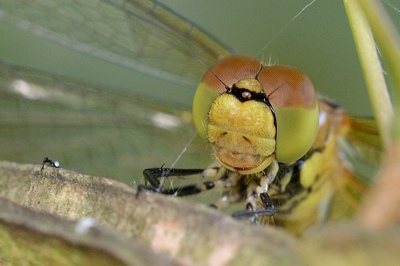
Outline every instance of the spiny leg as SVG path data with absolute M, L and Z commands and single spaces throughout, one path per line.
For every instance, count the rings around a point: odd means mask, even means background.
M 273 161 L 270 166 L 265 169 L 260 175 L 249 178 L 248 176 L 249 181 L 246 182 L 246 193 L 247 195 L 246 200 L 247 202 L 245 210 L 236 212 L 233 215 L 234 218 L 241 219 L 249 218 L 254 223 L 258 224 L 258 217 L 272 217 L 276 212 L 275 208 L 270 198 L 268 193 L 269 187 L 276 177 L 279 170 L 279 165 L 277 161 Z
M 261 217 L 271 217 L 275 215 L 276 211 L 274 206 L 269 196 L 266 192 L 259 194 L 259 196 L 261 204 L 261 208 L 255 208 L 249 201 L 246 206 L 246 210 L 242 211 L 235 212 L 232 216 L 237 219 L 243 219 L 247 218 L 251 219 L 254 223 L 258 223 L 258 218 Z
M 163 186 L 163 178 L 172 177 L 187 177 L 189 178 L 197 175 L 201 175 L 208 178 L 216 175 L 219 169 L 215 168 L 199 169 L 187 169 L 165 168 L 162 167 L 158 168 L 153 168 L 145 169 L 143 172 L 146 182 L 150 182 L 150 186 L 140 186 L 139 189 L 144 189 L 168 195 L 183 196 L 187 196 L 197 194 L 203 191 L 212 189 L 215 186 L 213 181 L 208 181 L 201 183 L 196 184 L 192 184 L 174 188 L 164 189 Z M 209 172 L 212 171 L 212 173 Z
M 258 223 L 257 217 L 272 217 L 275 213 L 275 209 L 267 193 L 269 183 L 273 180 L 279 167 L 277 163 L 272 165 L 263 172 L 262 176 L 245 178 L 245 177 L 236 172 L 228 171 L 219 165 L 213 165 L 205 169 L 183 169 L 157 168 L 145 169 L 143 173 L 146 180 L 151 186 L 140 186 L 139 189 L 145 189 L 168 195 L 183 196 L 194 195 L 213 188 L 218 187 L 226 190 L 218 201 L 210 205 L 218 209 L 222 209 L 233 203 L 239 202 L 247 198 L 246 210 L 233 213 L 233 217 L 239 219 L 248 218 L 252 219 L 254 223 Z M 172 177 L 190 177 L 196 175 L 201 175 L 211 181 L 172 188 L 164 189 L 161 178 Z
M 160 178 L 162 178 L 170 176 L 190 176 L 200 174 L 205 170 L 203 169 L 186 169 L 166 168 L 160 167 L 158 168 L 152 168 L 146 169 L 143 171 L 143 175 L 145 178 L 146 183 L 149 182 L 152 187 L 156 188 L 156 189 L 160 187 L 161 183 L 160 182 Z

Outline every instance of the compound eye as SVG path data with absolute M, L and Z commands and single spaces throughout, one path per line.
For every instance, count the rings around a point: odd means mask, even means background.
M 276 145 L 276 158 L 279 162 L 288 163 L 296 161 L 304 155 L 310 148 L 315 140 L 318 130 L 318 122 L 319 116 L 317 95 L 314 86 L 309 78 L 302 72 L 294 67 L 286 66 L 267 66 L 258 74 L 258 79 L 266 94 L 269 95 L 269 100 L 275 112 L 277 128 Z
M 208 115 L 212 104 L 217 97 L 219 95 L 226 91 L 225 85 L 228 87 L 232 87 L 232 85 L 245 78 L 255 78 L 262 66 L 258 60 L 246 56 L 235 55 L 226 58 L 218 62 L 218 63 L 211 67 L 211 71 L 207 71 L 203 77 L 198 87 L 194 98 L 193 107 L 193 116 L 195 125 L 198 130 L 200 137 L 207 138 L 207 129 Z

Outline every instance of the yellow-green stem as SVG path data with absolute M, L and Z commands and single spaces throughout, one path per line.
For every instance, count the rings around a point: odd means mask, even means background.
M 400 100 L 400 37 L 398 33 L 390 20 L 387 14 L 381 6 L 379 1 L 374 0 L 359 0 L 360 5 L 364 12 L 370 25 L 384 57 L 388 65 L 388 73 L 394 85 L 394 94 L 393 92 L 396 115 L 394 119 L 392 131 L 392 137 L 396 140 L 400 140 L 400 112 L 399 108 Z
M 351 28 L 360 60 L 371 102 L 378 125 L 379 130 L 385 149 L 390 145 L 391 141 L 390 129 L 393 117 L 393 111 L 386 85 L 384 76 L 372 33 L 368 22 L 358 0 L 344 0 L 344 3 Z

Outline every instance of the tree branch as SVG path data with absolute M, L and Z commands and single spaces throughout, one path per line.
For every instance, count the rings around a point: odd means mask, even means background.
M 175 263 L 186 264 L 205 264 L 222 265 L 229 264 L 316 264 L 331 258 L 333 263 L 338 257 L 343 261 L 353 261 L 353 258 L 361 258 L 369 262 L 381 262 L 383 251 L 387 260 L 400 261 L 400 246 L 392 243 L 400 240 L 400 231 L 398 227 L 380 234 L 368 232 L 356 224 L 340 224 L 321 227 L 299 239 L 277 228 L 252 226 L 235 220 L 208 207 L 191 203 L 179 198 L 169 197 L 145 191 L 138 191 L 134 188 L 110 179 L 88 176 L 66 170 L 46 167 L 41 173 L 40 166 L 22 165 L 6 162 L 0 162 L 0 262 L 7 264 L 19 264 L 20 260 L 35 262 L 40 261 L 41 265 L 65 264 L 70 265 L 77 264 L 81 265 L 94 263 L 132 265 L 144 264 L 151 265 Z

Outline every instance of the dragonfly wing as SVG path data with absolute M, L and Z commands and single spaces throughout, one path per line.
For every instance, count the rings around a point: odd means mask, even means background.
M 113 177 L 129 182 L 140 182 L 136 178 L 141 176 L 142 170 L 155 164 L 171 164 L 172 160 L 167 158 L 176 158 L 196 132 L 191 124 L 190 113 L 184 109 L 174 108 L 153 103 L 105 88 L 95 87 L 61 77 L 53 76 L 49 73 L 37 72 L 33 69 L 22 68 L 2 63 L 0 67 L 0 138 L 1 142 L 0 159 L 22 162 L 39 163 L 46 156 L 60 161 L 61 167 L 69 168 L 89 174 Z M 195 140 L 185 154 L 180 163 L 194 166 L 194 162 L 203 162 L 205 166 L 210 162 L 209 153 L 205 156 L 198 152 L 204 146 L 203 140 Z
M 131 90 L 114 87 L 109 88 L 71 79 L 51 71 L 44 72 L 40 66 L 27 68 L 0 59 L 0 121 L 1 159 L 39 164 L 45 155 L 60 162 L 61 166 L 90 174 L 113 177 L 133 183 L 133 177 L 139 177 L 144 168 L 165 164 L 169 167 L 196 132 L 191 125 L 191 118 L 186 109 L 156 99 L 148 100 L 138 97 L 143 90 L 152 90 L 145 86 L 132 84 Z M 0 21 L 85 54 L 165 79 L 192 86 L 186 86 L 192 90 L 206 69 L 199 61 L 212 66 L 219 58 L 230 54 L 231 50 L 187 20 L 159 4 L 151 1 L 46 1 L 42 0 L 26 1 L 0 1 Z M 179 162 L 186 167 L 208 165 L 211 159 L 208 151 L 204 152 L 205 143 L 201 141 L 194 142 Z
M 192 23 L 159 3 L 146 0 L 126 1 L 80 1 L 74 0 L 57 2 L 41 0 L 27 1 L 14 1 L 0 0 L 0 19 L 17 27 L 81 52 L 114 63 L 165 79 L 185 84 L 192 84 L 197 81 L 204 72 L 204 66 L 199 63 L 199 59 L 207 66 L 211 66 L 220 59 L 232 53 L 232 50 Z
M 338 128 L 337 137 L 338 144 L 340 149 L 346 156 L 342 158 L 343 171 L 340 177 L 334 180 L 334 184 L 336 192 L 333 199 L 329 219 L 333 220 L 352 216 L 356 211 L 369 187 L 373 179 L 382 154 L 382 147 L 375 120 L 371 118 L 346 115 L 342 113 L 341 123 Z
M 346 115 L 343 115 L 343 119 L 341 125 L 338 139 L 341 150 L 344 151 L 351 161 L 359 167 L 361 176 L 365 172 L 370 174 L 370 171 L 363 171 L 363 167 L 365 169 L 372 167 L 376 168 L 379 164 L 382 153 L 382 144 L 375 120 L 371 118 Z M 367 176 L 363 179 L 370 179 Z

